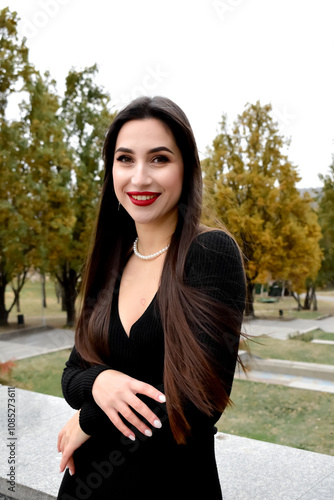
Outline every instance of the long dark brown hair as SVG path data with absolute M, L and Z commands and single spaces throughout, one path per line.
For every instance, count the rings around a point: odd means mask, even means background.
M 206 415 L 212 415 L 214 411 L 223 411 L 230 402 L 229 389 L 224 383 L 223 368 L 212 355 L 206 343 L 200 342 L 204 334 L 225 345 L 231 357 L 237 358 L 240 330 L 240 315 L 215 301 L 197 289 L 192 288 L 185 283 L 185 262 L 191 243 L 201 232 L 211 230 L 200 224 L 202 205 L 202 173 L 195 140 L 191 127 L 185 114 L 176 104 L 167 98 L 157 97 L 141 97 L 133 101 L 116 116 L 107 132 L 103 152 L 105 174 L 96 226 L 90 252 L 85 268 L 82 285 L 82 306 L 75 334 L 75 345 L 84 360 L 92 364 L 107 363 L 109 352 L 108 338 L 112 298 L 116 281 L 131 250 L 133 242 L 137 235 L 134 221 L 122 207 L 118 210 L 118 201 L 115 194 L 112 172 L 115 147 L 118 134 L 123 125 L 130 120 L 153 118 L 160 120 L 169 127 L 182 154 L 184 169 L 183 189 L 178 204 L 178 221 L 166 256 L 156 299 L 158 304 L 165 337 L 164 383 L 170 424 L 174 437 L 178 443 L 184 443 L 191 432 L 185 409 L 186 401 L 190 401 Z M 193 332 L 202 332 L 198 336 Z

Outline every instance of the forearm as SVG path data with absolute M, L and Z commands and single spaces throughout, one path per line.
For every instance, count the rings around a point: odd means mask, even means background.
M 110 369 L 110 367 L 106 365 L 98 365 L 87 368 L 82 367 L 82 359 L 74 346 L 69 359 L 63 372 L 61 384 L 64 397 L 70 406 L 76 409 L 80 409 L 84 404 L 86 402 L 93 402 L 92 389 L 93 385 L 98 375 L 104 371 Z

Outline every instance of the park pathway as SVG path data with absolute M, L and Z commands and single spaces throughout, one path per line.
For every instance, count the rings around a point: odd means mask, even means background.
M 35 329 L 18 330 L 11 332 L 4 333 L 0 335 L 0 362 L 5 362 L 9 360 L 19 360 L 34 356 L 53 352 L 65 349 L 73 348 L 74 342 L 74 331 L 70 330 L 46 327 L 33 328 Z

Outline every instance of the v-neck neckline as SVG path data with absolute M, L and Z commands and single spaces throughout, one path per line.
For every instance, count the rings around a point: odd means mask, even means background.
M 116 305 L 116 311 L 118 320 L 121 327 L 121 328 L 128 339 L 132 338 L 131 337 L 131 333 L 134 327 L 141 321 L 153 304 L 156 298 L 160 285 L 159 286 L 157 291 L 147 307 L 143 312 L 139 318 L 131 325 L 129 332 L 129 335 L 126 331 L 123 325 L 119 312 L 119 293 L 121 281 L 123 274 L 124 269 L 129 259 L 133 253 L 132 251 L 127 257 L 127 258 L 118 277 L 118 279 L 116 285 L 118 285 L 118 291 Z
M 138 319 L 131 325 L 129 332 L 129 335 L 126 331 L 123 325 L 119 312 L 119 295 L 118 293 L 117 300 L 116 310 L 119 323 L 124 333 L 128 339 L 132 339 L 132 331 L 135 326 L 141 321 L 153 304 L 156 298 L 158 291 L 157 291 L 149 304 Z

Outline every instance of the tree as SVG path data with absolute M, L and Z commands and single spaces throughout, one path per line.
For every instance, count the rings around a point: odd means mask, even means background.
M 102 182 L 101 152 L 105 133 L 113 118 L 108 109 L 109 97 L 94 81 L 97 71 L 96 65 L 79 72 L 71 70 L 66 80 L 66 92 L 62 101 L 56 93 L 55 83 L 48 74 L 41 76 L 28 61 L 28 50 L 17 34 L 17 16 L 6 8 L 0 12 L 1 43 L 0 48 L 0 145 L 2 154 L 0 162 L 1 181 L 0 186 L 0 324 L 7 324 L 9 311 L 19 299 L 19 295 L 30 267 L 35 266 L 43 276 L 47 271 L 52 273 L 61 285 L 68 325 L 73 326 L 75 319 L 75 301 L 77 294 L 77 286 L 91 233 Z M 28 98 L 20 104 L 21 119 L 17 121 L 6 121 L 6 111 L 9 95 L 26 91 Z M 8 310 L 5 305 L 5 289 L 11 281 L 15 299 Z
M 75 213 L 71 205 L 72 187 L 71 173 L 73 166 L 70 150 L 66 144 L 65 135 L 65 123 L 60 114 L 60 99 L 56 92 L 55 83 L 47 72 L 43 77 L 38 74 L 28 86 L 29 94 L 29 101 L 21 108 L 25 110 L 24 118 L 29 128 L 29 147 L 26 153 L 25 160 L 31 180 L 29 205 L 34 215 L 33 225 L 34 249 L 32 257 L 32 264 L 43 275 L 52 269 L 51 263 L 62 254 L 71 243 L 73 227 L 76 221 Z
M 101 154 L 105 133 L 112 120 L 113 116 L 108 109 L 109 97 L 94 81 L 97 71 L 97 67 L 93 66 L 79 72 L 71 70 L 66 79 L 66 89 L 64 98 L 62 102 L 61 117 L 65 124 L 65 142 L 71 153 L 72 163 L 70 206 L 75 218 L 75 222 L 71 227 L 71 234 L 69 239 L 59 252 L 50 257 L 50 265 L 53 273 L 63 289 L 65 306 L 67 313 L 67 324 L 71 326 L 75 321 L 75 300 L 77 296 L 77 287 L 88 248 L 102 183 L 103 168 L 101 162 Z
M 0 325 L 6 325 L 8 321 L 8 315 L 18 300 L 20 292 L 25 282 L 29 266 L 29 257 L 32 249 L 31 230 L 31 214 L 29 210 L 27 200 L 28 184 L 26 167 L 24 158 L 28 145 L 26 123 L 22 120 L 8 120 L 6 113 L 9 98 L 14 92 L 19 94 L 26 89 L 27 84 L 34 73 L 34 69 L 28 60 L 28 51 L 24 41 L 18 39 L 17 28 L 17 15 L 6 8 L 0 11 L 0 138 L 0 148 L 1 152 L 0 163 Z M 14 299 L 9 308 L 6 307 L 5 298 L 6 287 L 11 281 L 14 294 Z
M 297 292 L 303 289 L 306 278 L 315 276 L 320 266 L 321 254 L 319 247 L 320 231 L 316 215 L 311 207 L 311 199 L 308 195 L 301 197 L 295 185 L 300 180 L 295 167 L 289 161 L 282 149 L 289 144 L 278 133 L 277 126 L 270 115 L 271 105 L 261 106 L 259 102 L 246 105 L 244 112 L 235 120 L 231 133 L 228 128 L 226 116 L 221 121 L 221 133 L 213 140 L 213 146 L 207 150 L 207 158 L 202 162 L 204 174 L 204 204 L 203 221 L 208 224 L 223 223 L 234 234 L 244 254 L 247 283 L 247 292 L 246 315 L 254 315 L 253 302 L 253 294 L 255 283 L 265 283 L 270 279 L 290 281 Z
M 319 178 L 324 182 L 322 194 L 319 198 L 318 206 L 319 214 L 319 220 L 322 232 L 322 238 L 320 244 L 323 251 L 324 257 L 321 268 L 319 272 L 318 279 L 322 286 L 334 282 L 334 156 L 333 161 L 329 169 L 329 174 L 325 176 L 319 174 Z

